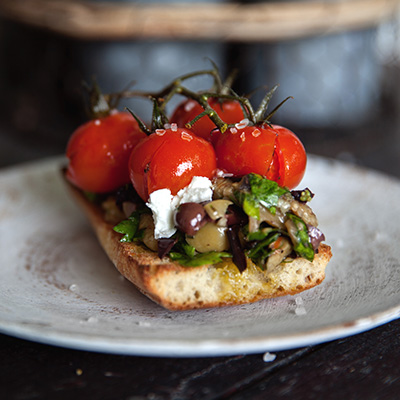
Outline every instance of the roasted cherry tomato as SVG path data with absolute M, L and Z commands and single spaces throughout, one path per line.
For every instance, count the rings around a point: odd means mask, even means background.
M 239 102 L 227 100 L 221 100 L 214 98 L 210 98 L 208 101 L 209 105 L 215 110 L 222 120 L 228 124 L 234 124 L 244 119 L 243 111 Z M 188 99 L 180 104 L 175 110 L 170 119 L 171 123 L 177 123 L 178 127 L 184 128 L 186 124 L 202 113 L 204 110 L 196 100 Z M 208 116 L 204 116 L 197 121 L 190 129 L 193 132 L 198 136 L 210 141 L 211 139 L 210 132 L 217 127 Z
M 305 150 L 299 138 L 291 131 L 283 127 L 275 125 L 270 126 L 266 124 L 259 126 L 248 126 L 245 122 L 237 124 L 235 128 L 230 128 L 224 133 L 218 133 L 217 138 L 214 145 L 217 157 L 217 166 L 221 169 L 236 176 L 242 176 L 249 173 L 257 173 L 277 182 L 280 186 L 284 186 L 291 189 L 297 186 L 303 178 L 305 171 L 307 158 Z
M 147 201 L 149 194 L 156 190 L 166 188 L 170 189 L 173 195 L 189 184 L 194 176 L 201 176 L 212 178 L 216 168 L 216 158 L 214 150 L 211 144 L 205 140 L 195 135 L 187 129 L 178 128 L 173 123 L 171 129 L 158 129 L 153 133 L 137 145 L 132 152 L 129 162 L 129 167 L 131 180 L 136 190 L 143 200 Z
M 138 124 L 131 114 L 124 112 L 112 112 L 109 116 L 89 121 L 80 126 L 72 135 L 67 146 L 66 155 L 70 161 L 67 170 L 67 177 L 69 181 L 81 189 L 87 191 L 98 193 L 110 192 L 125 184 L 130 182 L 128 162 L 131 151 L 138 142 L 146 136 L 139 128 Z

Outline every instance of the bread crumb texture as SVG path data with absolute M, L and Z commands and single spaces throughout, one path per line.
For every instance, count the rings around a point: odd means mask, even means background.
M 321 283 L 325 277 L 325 268 L 331 256 L 331 251 L 329 246 L 323 244 L 313 263 L 301 258 L 280 264 L 272 272 L 266 273 L 249 261 L 248 267 L 242 274 L 230 260 L 215 266 L 187 267 L 182 266 L 166 268 L 152 268 L 145 280 L 145 285 L 152 298 L 168 309 L 179 310 L 234 305 L 253 302 L 263 299 L 299 293 Z

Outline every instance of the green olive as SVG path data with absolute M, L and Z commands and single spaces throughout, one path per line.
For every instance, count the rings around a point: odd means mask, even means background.
M 226 234 L 227 228 L 218 226 L 212 222 L 208 222 L 192 237 L 186 237 L 186 241 L 198 251 L 198 252 L 203 253 L 211 251 L 215 251 L 219 252 L 224 251 L 229 249 L 229 242 Z
M 215 221 L 221 218 L 224 218 L 226 213 L 229 206 L 229 205 L 233 204 L 231 201 L 223 199 L 219 199 L 210 202 L 205 205 L 204 209 L 211 219 Z
M 154 224 L 153 217 L 149 214 L 145 214 L 141 215 L 138 229 L 144 229 L 143 237 L 142 239 L 144 244 L 150 249 L 154 251 L 158 251 L 158 245 L 157 241 L 154 236 Z

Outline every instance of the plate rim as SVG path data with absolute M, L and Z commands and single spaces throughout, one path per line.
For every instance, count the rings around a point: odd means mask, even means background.
M 86 351 L 110 354 L 156 357 L 178 357 L 182 358 L 201 357 L 211 357 L 232 356 L 242 354 L 260 354 L 271 351 L 282 351 L 321 344 L 363 333 L 400 318 L 400 305 L 381 312 L 349 321 L 313 330 L 285 335 L 259 336 L 248 338 L 233 338 L 209 339 L 199 342 L 195 340 L 169 339 L 143 339 L 113 338 L 113 343 L 108 336 L 92 334 L 89 341 L 87 335 L 74 333 L 68 334 L 53 329 L 51 334 L 42 333 L 24 324 L 3 324 L 0 319 L 0 333 L 17 338 L 39 343 L 49 345 L 81 351 Z

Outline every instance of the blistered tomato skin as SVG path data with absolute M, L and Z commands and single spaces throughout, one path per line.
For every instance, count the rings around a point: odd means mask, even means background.
M 208 101 L 209 105 L 213 108 L 224 122 L 228 124 L 233 124 L 240 121 L 244 118 L 243 111 L 239 102 L 235 101 L 221 101 L 211 97 Z M 184 128 L 186 124 L 202 113 L 204 110 L 196 100 L 188 99 L 181 103 L 175 110 L 170 119 L 171 122 L 176 124 L 180 127 Z M 210 132 L 217 127 L 208 116 L 204 116 L 195 123 L 193 125 L 189 130 L 197 135 L 211 142 L 211 137 Z
M 238 176 L 242 176 L 252 172 L 261 174 L 265 176 L 268 174 L 274 152 L 274 148 L 276 136 L 272 131 L 262 131 L 258 128 L 248 126 L 241 129 L 233 128 L 229 129 L 224 133 L 219 135 L 218 139 L 215 144 L 215 148 L 218 162 L 217 161 L 218 168 Z M 258 135 L 262 135 L 261 139 Z
M 307 158 L 305 149 L 301 141 L 294 133 L 287 129 L 278 125 L 274 125 L 273 128 L 277 133 L 276 152 L 277 163 L 279 167 L 279 174 L 277 178 L 277 183 L 290 189 L 295 188 L 301 181 L 304 176 L 307 162 Z
M 141 198 L 146 202 L 150 193 L 157 190 L 166 188 L 171 190 L 173 196 L 181 189 L 187 186 L 191 181 L 194 176 L 203 176 L 211 179 L 215 173 L 216 167 L 216 159 L 215 152 L 211 144 L 205 140 L 195 135 L 186 129 L 178 128 L 158 130 L 139 143 L 132 152 L 129 162 L 129 168 L 131 181 Z
M 218 133 L 215 137 L 214 145 L 217 157 L 217 164 L 218 168 L 236 176 L 242 176 L 249 173 L 257 173 L 277 182 L 280 186 L 284 186 L 290 189 L 296 187 L 300 182 L 304 175 L 306 164 L 306 153 L 302 144 L 295 134 L 289 130 L 283 127 L 275 125 L 248 126 L 244 123 L 239 123 L 233 128 L 228 129 L 225 133 Z
M 98 193 L 105 193 L 113 191 L 130 181 L 128 169 L 128 160 L 133 147 L 146 136 L 139 128 L 137 122 L 129 113 L 121 112 L 115 112 L 106 117 L 90 121 L 80 126 L 72 135 L 67 145 L 66 155 L 69 160 L 67 171 L 67 179 L 76 186 L 83 190 Z

